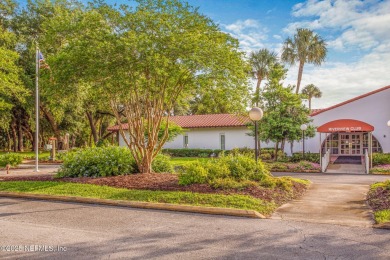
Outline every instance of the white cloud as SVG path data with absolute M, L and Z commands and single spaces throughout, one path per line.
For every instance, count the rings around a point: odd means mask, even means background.
M 303 27 L 315 30 L 321 29 L 339 31 L 340 36 L 329 42 L 329 47 L 341 50 L 352 47 L 356 48 L 369 49 L 374 47 L 384 40 L 390 40 L 388 32 L 390 21 L 390 1 L 370 0 L 366 1 L 354 0 L 327 0 L 323 1 L 315 0 L 309 0 L 305 2 L 298 4 L 293 7 L 292 15 L 297 18 L 305 18 L 306 20 L 291 23 L 283 30 L 289 34 L 293 34 L 297 28 Z
M 311 65 L 306 66 L 302 79 L 301 88 L 306 85 L 312 83 L 319 87 L 323 93 L 322 99 L 316 99 L 313 103 L 313 108 L 324 108 L 341 102 L 376 89 L 386 86 L 390 84 L 390 75 L 388 72 L 388 64 L 390 60 L 390 52 L 384 53 L 379 49 L 372 53 L 365 55 L 360 61 L 348 64 L 340 62 L 334 63 L 329 63 L 320 67 L 315 67 Z M 290 68 L 285 84 L 296 84 L 297 70 L 297 66 Z M 384 49 L 384 46 L 379 47 Z
M 259 49 L 265 47 L 265 43 L 268 37 L 268 29 L 262 25 L 261 25 L 259 21 L 251 19 L 243 20 L 238 20 L 232 24 L 227 25 L 221 24 L 222 28 L 240 41 L 240 46 L 243 50 L 248 52 Z
M 272 36 L 274 37 L 273 38 L 277 39 L 278 40 L 282 40 L 282 36 L 276 34 Z
M 302 27 L 320 30 L 327 33 L 329 51 L 343 51 L 354 56 L 354 63 L 335 57 L 336 62 L 328 62 L 319 67 L 315 67 L 311 65 L 306 65 L 303 76 L 301 87 L 310 83 L 317 85 L 323 91 L 323 97 L 313 101 L 313 107 L 318 108 L 324 108 L 390 84 L 390 75 L 388 69 L 390 62 L 390 36 L 389 32 L 390 16 L 390 1 L 370 0 L 363 1 L 357 0 L 310 0 L 293 6 L 292 14 L 298 21 L 287 25 L 283 32 L 293 34 L 297 28 Z M 286 83 L 296 84 L 297 66 L 292 66 L 289 71 Z

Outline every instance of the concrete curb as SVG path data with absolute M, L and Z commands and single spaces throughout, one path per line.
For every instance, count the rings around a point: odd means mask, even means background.
M 67 196 L 60 196 L 40 194 L 19 193 L 15 192 L 0 192 L 0 197 L 19 198 L 33 199 L 44 200 L 56 201 L 71 202 L 91 204 L 115 206 L 135 208 L 164 210 L 180 212 L 187 212 L 204 214 L 219 215 L 234 216 L 251 218 L 255 218 L 266 219 L 266 217 L 258 212 L 253 210 L 245 210 L 237 209 L 221 208 L 207 207 L 197 206 L 183 205 L 164 203 L 156 203 L 144 202 L 132 201 L 118 200 L 100 199 L 79 197 Z
M 374 224 L 373 226 L 374 228 L 383 229 L 390 229 L 390 222 L 384 222 L 386 223 Z

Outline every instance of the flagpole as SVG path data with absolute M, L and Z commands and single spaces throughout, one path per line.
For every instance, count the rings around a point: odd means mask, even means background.
M 35 96 L 36 109 L 35 107 L 36 117 L 36 123 L 35 142 L 35 172 L 39 172 L 39 157 L 38 159 L 39 153 L 39 49 L 37 45 L 36 48 L 36 77 L 35 81 L 36 85 Z

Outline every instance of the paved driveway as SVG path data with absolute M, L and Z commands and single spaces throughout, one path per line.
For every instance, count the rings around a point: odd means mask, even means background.
M 307 193 L 300 199 L 284 205 L 275 212 L 272 217 L 274 219 L 281 219 L 302 221 L 306 222 L 335 224 L 351 226 L 368 227 L 372 226 L 373 222 L 372 214 L 370 209 L 367 205 L 365 199 L 370 184 L 378 181 L 382 181 L 390 178 L 390 176 L 357 174 L 298 174 L 285 174 L 279 173 L 274 175 L 282 176 L 287 175 L 311 180 L 312 184 Z
M 377 229 L 270 219 L 265 220 L 160 211 L 103 206 L 84 205 L 75 203 L 67 203 L 0 198 L 0 243 L 3 249 L 0 253 L 0 259 L 116 259 L 120 258 L 131 259 L 328 259 L 390 259 L 390 231 Z M 5 245 L 10 245 L 19 252 L 5 252 Z M 50 248 L 61 251 L 52 252 Z

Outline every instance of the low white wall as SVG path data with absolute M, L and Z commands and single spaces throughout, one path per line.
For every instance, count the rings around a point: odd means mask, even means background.
M 184 135 L 188 135 L 188 148 L 201 149 L 221 149 L 220 138 L 220 134 L 225 134 L 225 149 L 230 150 L 236 148 L 242 148 L 246 147 L 254 149 L 254 137 L 247 135 L 250 131 L 245 127 L 224 128 L 200 128 L 186 129 L 185 134 L 177 136 L 173 141 L 167 142 L 164 146 L 164 148 L 179 149 L 184 148 Z M 121 135 L 119 137 L 119 146 L 127 146 L 123 139 Z M 261 146 L 262 148 L 269 147 L 273 147 L 273 143 L 262 143 Z M 126 133 L 127 139 L 128 137 L 128 133 Z

